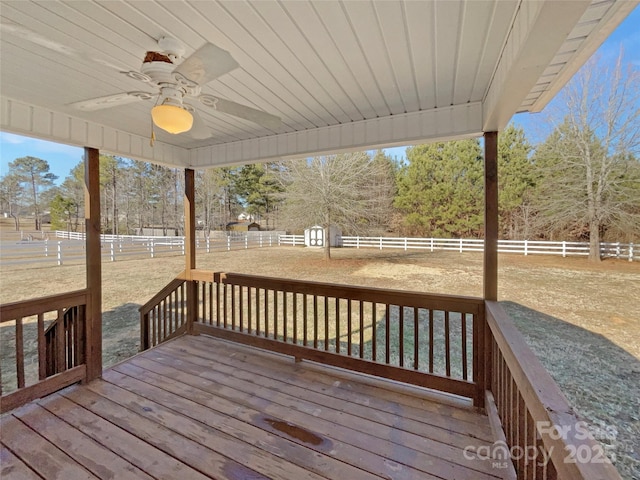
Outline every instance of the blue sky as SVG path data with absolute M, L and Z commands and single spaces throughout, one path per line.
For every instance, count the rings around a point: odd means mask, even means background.
M 69 173 L 72 168 L 82 160 L 83 150 L 79 148 L 11 134 L 4 132 L 0 132 L 0 176 L 6 175 L 8 163 L 20 157 L 31 156 L 42 158 L 48 161 L 52 172 L 59 177 L 58 182 L 62 181 Z M 608 60 L 618 56 L 621 46 L 624 50 L 625 58 L 635 66 L 640 67 L 640 6 L 638 6 L 610 36 L 598 50 L 598 54 Z M 544 120 L 544 111 L 538 114 L 519 114 L 514 117 L 514 123 L 524 128 L 528 138 L 532 142 L 540 141 L 541 130 L 536 126 Z M 397 147 L 386 150 L 389 155 L 404 159 L 406 147 Z

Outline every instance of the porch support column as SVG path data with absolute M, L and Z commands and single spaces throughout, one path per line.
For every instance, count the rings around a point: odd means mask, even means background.
M 86 286 L 88 290 L 88 302 L 86 312 L 86 349 L 85 354 L 87 369 L 87 381 L 100 377 L 102 373 L 102 290 L 100 229 L 101 225 L 100 216 L 99 154 L 98 149 L 86 147 L 84 153 L 85 181 L 85 221 L 86 243 Z
M 187 282 L 187 333 L 193 334 L 193 325 L 197 318 L 197 313 L 198 305 L 196 284 L 192 280 L 192 270 L 196 268 L 195 222 L 195 179 L 194 170 L 190 169 L 185 169 L 184 217 L 185 239 L 185 271 Z
M 498 132 L 485 132 L 484 137 L 485 159 L 485 215 L 484 222 L 485 226 L 484 251 L 484 300 L 497 301 L 498 269 L 498 173 L 497 169 L 498 155 Z

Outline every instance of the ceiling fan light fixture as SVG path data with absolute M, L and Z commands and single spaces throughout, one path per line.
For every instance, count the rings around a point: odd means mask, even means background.
M 151 111 L 152 120 L 156 126 L 172 134 L 179 134 L 190 130 L 193 125 L 193 115 L 183 107 L 169 104 L 162 104 L 154 107 Z

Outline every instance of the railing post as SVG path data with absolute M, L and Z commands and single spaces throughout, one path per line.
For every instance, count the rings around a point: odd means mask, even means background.
M 524 241 L 524 255 L 527 256 L 528 256 L 528 241 L 526 238 Z
M 458 239 L 460 240 L 459 245 L 459 253 L 463 253 L 463 240 L 462 238 Z
M 430 251 L 433 252 L 434 250 L 434 240 L 432 236 L 430 239 Z
M 185 251 L 185 270 L 187 277 L 186 287 L 187 301 L 187 309 L 186 328 L 187 334 L 193 334 L 194 330 L 194 324 L 198 319 L 198 292 L 196 282 L 192 280 L 192 271 L 196 268 L 195 215 L 195 173 L 193 169 L 185 169 L 184 206 L 184 210 L 185 226 L 184 224 L 185 236 L 183 244 Z
M 144 351 L 150 348 L 149 341 L 149 313 L 143 314 L 141 312 L 140 321 L 140 329 L 141 333 L 140 342 L 140 351 Z
M 620 244 L 620 242 L 617 242 L 616 245 L 616 258 L 619 258 L 621 253 Z
M 57 265 L 59 266 L 63 264 L 62 257 L 62 249 L 61 245 L 62 243 L 63 242 L 59 241 L 57 243 Z
M 562 256 L 565 257 L 566 257 L 566 241 L 563 241 L 562 244 Z
M 634 252 L 633 251 L 633 243 L 629 243 L 629 248 L 628 261 L 631 262 L 633 261 Z

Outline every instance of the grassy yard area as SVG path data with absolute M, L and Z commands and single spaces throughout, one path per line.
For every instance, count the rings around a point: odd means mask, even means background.
M 500 255 L 499 299 L 513 318 L 530 345 L 580 414 L 588 420 L 595 434 L 616 458 L 616 464 L 626 479 L 640 478 L 640 303 L 637 292 L 640 285 L 640 263 L 609 260 L 595 266 L 580 258 L 533 257 Z M 427 292 L 482 296 L 482 255 L 475 253 L 334 249 L 331 263 L 323 262 L 321 251 L 296 247 L 279 247 L 198 255 L 198 267 L 211 270 Z M 139 341 L 139 321 L 137 309 L 171 280 L 184 268 L 184 258 L 179 256 L 154 259 L 132 260 L 103 264 L 104 364 L 109 366 L 136 353 Z M 84 288 L 84 265 L 64 265 L 59 267 L 6 267 L 0 273 L 0 303 Z M 2 350 L 10 347 L 11 333 L 4 327 L 1 332 Z

